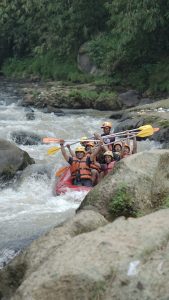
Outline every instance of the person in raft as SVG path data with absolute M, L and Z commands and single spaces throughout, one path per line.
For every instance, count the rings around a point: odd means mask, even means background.
M 122 157 L 122 142 L 120 141 L 118 141 L 113 144 L 113 149 L 112 150 L 115 161 L 119 161 Z
M 98 182 L 99 180 L 100 164 L 96 161 L 96 157 L 95 157 L 93 162 L 90 164 L 92 179 L 92 183 L 94 187 Z M 85 149 L 86 156 L 88 156 L 90 157 L 92 153 L 95 149 L 95 145 L 94 142 L 89 141 L 91 142 L 86 141 L 87 139 L 87 137 L 85 137 L 81 139 L 80 143 L 82 145 L 81 141 L 83 141 L 82 139 L 84 139 L 85 143 L 83 142 L 84 143 L 83 146 Z M 69 152 L 72 157 L 76 156 L 75 152 L 72 150 L 69 144 L 67 144 L 66 147 L 68 148 Z
M 93 161 L 92 161 L 90 165 L 92 176 L 92 180 L 94 187 L 99 181 L 100 165 L 97 161 L 96 158 L 96 156 L 95 156 Z M 92 143 L 91 141 L 87 143 L 85 148 L 86 154 L 87 157 L 88 155 L 91 159 L 92 160 L 91 156 L 94 151 L 96 151 L 95 153 L 96 153 L 100 152 L 100 148 L 99 148 L 96 152 L 97 145 L 95 149 L 95 145 L 93 141 Z M 99 147 L 101 146 L 97 146 Z
M 131 155 L 132 154 L 138 153 L 137 152 L 137 144 L 136 135 L 130 135 L 130 139 L 129 140 L 129 135 L 127 140 L 126 144 L 124 140 L 122 143 L 122 153 L 121 151 L 122 158 L 125 158 Z M 131 145 L 130 141 L 131 137 L 133 140 L 133 144 L 132 148 L 131 146 L 130 143 Z
M 64 145 L 64 140 L 62 140 L 60 141 L 61 151 L 64 158 L 70 165 L 70 170 L 71 174 L 72 182 L 74 185 L 78 185 L 90 187 L 93 186 L 93 182 L 91 169 L 90 166 L 92 163 L 99 150 L 99 147 L 97 147 L 95 151 L 89 156 L 86 156 L 86 152 L 84 147 L 82 146 L 78 146 L 75 150 L 75 156 L 69 156 L 66 151 Z
M 87 147 L 88 147 L 88 143 L 90 143 L 86 140 L 89 138 L 86 137 L 82 137 L 80 140 L 81 147 L 82 145 L 84 147 L 86 152 L 88 152 Z M 70 144 L 67 144 L 66 146 L 68 149 L 71 156 L 74 157 L 75 156 L 75 152 L 71 149 Z M 90 153 L 90 148 L 89 151 Z
M 102 132 L 101 136 L 103 139 L 104 144 L 109 144 L 108 147 L 108 149 L 112 151 L 113 145 L 114 140 L 115 142 L 115 134 L 114 136 L 112 132 L 111 134 L 112 124 L 111 122 L 104 122 L 101 127 L 103 130 L 103 134 Z M 108 137 L 106 137 L 108 135 L 112 135 Z M 105 139 L 104 137 L 105 136 Z
M 85 136 L 81 138 L 80 141 L 81 146 L 86 147 L 86 146 L 88 142 L 87 140 L 89 139 Z
M 100 180 L 105 176 L 112 170 L 113 170 L 114 166 L 115 166 L 116 162 L 114 159 L 114 157 L 112 151 L 108 150 L 110 151 L 106 151 L 104 154 L 104 159 L 105 163 L 104 164 L 100 164 L 101 171 L 100 176 Z

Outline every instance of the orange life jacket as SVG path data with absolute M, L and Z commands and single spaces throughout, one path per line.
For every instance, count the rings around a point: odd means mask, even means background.
M 86 161 L 87 157 L 86 156 L 81 159 L 82 160 L 77 159 L 77 157 L 73 157 L 73 161 L 70 167 L 71 177 L 73 179 L 75 179 L 78 174 L 80 178 L 81 179 L 90 179 L 91 181 L 91 170 L 89 166 L 87 165 Z
M 100 171 L 100 167 L 95 164 L 96 163 L 91 163 L 90 166 L 91 169 L 94 169 L 98 171 L 99 173 Z
M 106 164 L 107 167 L 105 171 L 104 172 L 105 176 L 106 175 L 113 169 L 115 165 L 115 161 L 113 161 L 108 164 Z

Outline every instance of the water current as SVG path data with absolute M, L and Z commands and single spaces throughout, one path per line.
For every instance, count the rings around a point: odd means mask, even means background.
M 47 155 L 47 149 L 55 145 L 47 145 L 40 143 L 36 145 L 17 145 L 22 149 L 28 152 L 30 156 L 35 159 L 36 164 L 28 167 L 23 173 L 20 178 L 14 181 L 11 185 L 0 187 L 0 269 L 23 248 L 27 245 L 34 239 L 51 228 L 63 222 L 74 214 L 76 209 L 84 198 L 86 194 L 85 192 L 69 192 L 64 195 L 58 196 L 54 196 L 53 191 L 55 180 L 55 171 L 65 164 L 60 152 L 52 156 Z M 14 132 L 30 134 L 34 134 L 41 138 L 49 136 L 52 137 L 61 137 L 65 139 L 76 139 L 82 136 L 91 136 L 95 131 L 100 132 L 100 126 L 103 121 L 107 120 L 111 113 L 109 112 L 102 112 L 91 110 L 65 110 L 65 116 L 56 116 L 54 113 L 46 114 L 39 110 L 34 109 L 35 120 L 28 120 L 26 116 L 27 112 L 25 108 L 19 105 L 21 99 L 17 94 L 14 84 L 0 82 L 0 137 L 13 142 L 12 136 Z M 146 141 L 139 143 L 139 151 L 158 146 L 154 142 Z

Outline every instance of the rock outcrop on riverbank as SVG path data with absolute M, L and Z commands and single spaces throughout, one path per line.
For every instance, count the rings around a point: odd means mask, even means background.
M 6 180 L 12 178 L 16 173 L 16 172 L 24 169 L 29 165 L 35 163 L 33 159 L 29 156 L 27 152 L 24 151 L 19 148 L 14 144 L 13 144 L 8 141 L 1 139 L 0 142 L 0 178 Z
M 95 187 L 91 191 L 82 202 L 78 210 L 87 209 L 94 209 L 100 213 L 109 220 L 112 220 L 121 215 L 129 217 L 130 216 L 136 216 L 149 213 L 169 202 L 169 150 L 152 150 L 143 152 L 133 155 L 118 162 L 112 172 L 108 175 Z
M 0 291 L 1 299 L 6 300 L 44 300 L 51 299 L 64 300 L 81 299 L 130 300 L 143 299 L 141 300 L 167 299 L 168 295 L 169 267 L 169 253 L 168 249 L 169 245 L 169 209 L 165 209 L 137 219 L 130 218 L 126 220 L 122 218 L 117 219 L 115 222 L 107 224 L 103 217 L 96 213 L 90 211 L 86 212 L 82 212 L 71 221 L 59 228 L 54 229 L 46 235 L 35 242 L 9 265 L 0 272 Z
M 169 100 L 167 99 L 156 101 L 141 96 L 137 91 L 131 90 L 119 93 L 112 91 L 110 87 L 106 86 L 107 87 L 91 84 L 81 84 L 67 85 L 60 82 L 47 82 L 49 83 L 38 84 L 30 83 L 25 87 L 20 84 L 19 88 L 23 97 L 22 105 L 28 108 L 32 106 L 41 109 L 46 113 L 53 113 L 59 116 L 65 115 L 62 109 L 66 108 L 77 109 L 83 109 L 90 108 L 110 111 L 110 118 L 118 119 L 119 123 L 115 130 L 115 132 L 136 128 L 142 125 L 149 124 L 155 127 L 159 127 L 161 129 L 158 133 L 154 134 L 151 138 L 156 141 L 163 143 L 168 147 L 169 141 Z
M 43 109 L 47 112 L 61 113 L 60 108 L 79 109 L 93 108 L 100 110 L 115 110 L 121 107 L 120 103 L 118 100 L 118 96 L 116 92 L 107 90 L 100 90 L 100 88 L 93 84 L 76 84 L 72 85 L 64 84 L 60 82 L 49 82 L 41 86 L 30 84 L 26 87 L 20 89 L 23 95 L 23 99 L 22 106 L 32 106 Z
M 23 98 L 22 105 L 27 107 L 32 106 L 39 108 L 44 109 L 44 112 L 53 112 L 59 115 L 63 113 L 60 109 L 67 108 L 76 109 L 80 109 L 91 108 L 101 110 L 110 110 L 110 111 L 129 108 L 140 104 L 149 103 L 153 102 L 153 99 L 145 98 L 135 90 L 123 91 L 123 88 L 121 92 L 116 91 L 109 85 L 91 83 L 77 84 L 72 84 L 60 82 L 33 83 L 29 82 L 30 83 L 19 84 L 19 88 L 22 94 Z
M 157 127 L 161 129 L 156 133 L 149 137 L 151 139 L 161 143 L 164 143 L 165 147 L 168 148 L 169 142 L 169 99 L 164 99 L 166 100 L 161 100 L 153 103 L 140 106 L 136 106 L 136 107 L 120 111 L 121 112 L 114 112 L 111 116 L 111 118 L 118 118 L 118 124 L 115 129 L 115 132 L 117 132 L 131 129 L 140 127 L 141 126 L 146 124 L 150 124 L 154 127 Z

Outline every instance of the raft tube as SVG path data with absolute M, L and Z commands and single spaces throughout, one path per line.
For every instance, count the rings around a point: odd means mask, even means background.
M 69 191 L 89 191 L 93 188 L 92 187 L 80 186 L 73 185 L 72 182 L 71 177 L 70 168 L 67 168 L 61 175 L 56 183 L 55 187 L 55 191 L 54 191 L 56 195 L 64 194 Z

